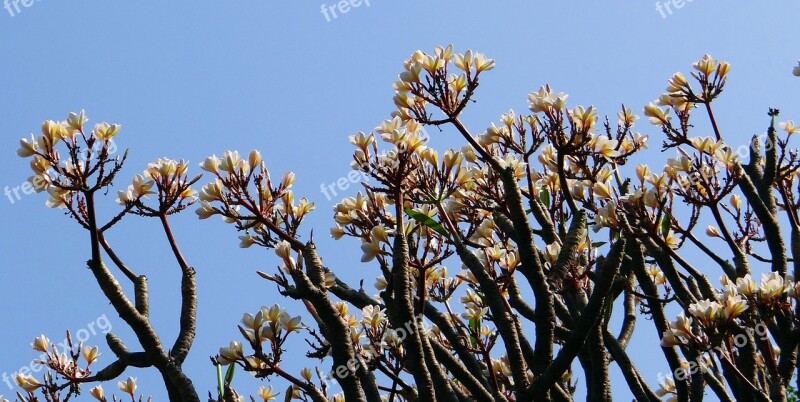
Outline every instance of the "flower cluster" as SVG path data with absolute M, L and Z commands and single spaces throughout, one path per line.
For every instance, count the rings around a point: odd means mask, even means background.
M 111 158 L 116 151 L 116 146 L 112 140 L 121 130 L 121 125 L 102 122 L 97 124 L 90 130 L 85 128 L 88 118 L 83 110 L 79 113 L 70 113 L 65 121 L 46 120 L 42 125 L 41 135 L 21 139 L 17 154 L 24 158 L 31 158 L 30 166 L 33 172 L 28 182 L 36 192 L 48 191 L 50 197 L 46 204 L 53 208 L 68 208 L 72 211 L 78 208 L 81 198 L 81 192 L 93 191 L 110 185 L 115 175 L 121 168 L 124 158 Z M 63 147 L 67 152 L 58 151 Z
M 221 159 L 214 154 L 200 164 L 201 168 L 214 176 L 214 180 L 203 187 L 199 195 L 201 202 L 196 212 L 202 220 L 218 214 L 245 234 L 240 237 L 241 247 L 246 248 L 255 245 L 274 247 L 279 240 L 272 235 L 279 233 L 280 238 L 293 238 L 297 233 L 298 227 L 308 213 L 315 209 L 315 205 L 304 198 L 296 202 L 292 188 L 296 176 L 291 172 L 286 173 L 279 183 L 274 183 L 259 151 L 253 150 L 245 160 L 235 151 L 226 151 Z

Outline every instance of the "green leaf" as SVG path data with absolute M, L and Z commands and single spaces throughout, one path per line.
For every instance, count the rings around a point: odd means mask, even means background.
M 481 327 L 480 319 L 471 318 L 469 319 L 469 323 L 470 329 L 471 329 L 476 333 L 480 333 L 480 325 Z M 470 342 L 473 349 L 477 349 L 478 345 L 478 340 L 475 336 L 471 334 L 470 337 Z
M 671 228 L 671 220 L 672 220 L 671 216 L 669 212 L 667 212 L 662 219 L 660 226 L 661 231 L 663 238 L 665 238 L 666 239 L 668 235 Z
M 539 195 L 540 199 L 546 208 L 549 208 L 551 203 L 551 198 L 550 193 L 548 189 L 544 188 L 540 193 Z
M 285 402 L 291 402 L 293 395 L 293 388 L 291 384 L 287 389 L 286 392 L 285 398 Z
M 224 396 L 224 386 L 222 372 L 221 365 L 219 364 L 215 364 L 217 373 L 218 388 L 220 399 Z
M 228 367 L 225 377 L 225 384 L 230 385 L 232 382 L 234 375 L 236 365 L 231 363 Z
M 405 208 L 405 211 L 410 217 L 424 225 L 432 229 L 446 237 L 450 236 L 441 224 L 422 212 L 414 210 L 410 208 Z
M 608 243 L 607 241 L 602 241 L 600 242 L 595 242 L 591 243 L 591 246 L 596 248 L 599 247 L 600 247 Z

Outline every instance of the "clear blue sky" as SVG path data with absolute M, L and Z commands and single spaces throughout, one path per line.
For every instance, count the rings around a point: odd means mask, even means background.
M 738 145 L 765 129 L 767 107 L 780 107 L 784 118 L 800 119 L 799 80 L 790 74 L 800 55 L 797 24 L 800 3 L 786 1 L 771 3 L 696 0 L 661 16 L 654 2 L 434 2 L 373 0 L 327 21 L 319 2 L 217 1 L 134 2 L 36 0 L 18 12 L 0 9 L 0 83 L 1 187 L 20 185 L 29 175 L 28 162 L 15 156 L 18 139 L 38 130 L 43 119 L 65 119 L 68 112 L 85 108 L 93 123 L 105 120 L 124 125 L 116 143 L 132 152 L 118 188 L 160 155 L 191 160 L 194 169 L 205 156 L 231 149 L 260 149 L 273 172 L 296 171 L 297 191 L 320 205 L 304 231 L 314 228 L 327 264 L 341 277 L 372 283 L 378 269 L 359 262 L 360 250 L 353 240 L 336 244 L 327 238 L 332 206 L 318 188 L 347 174 L 352 149 L 345 136 L 373 128 L 393 110 L 391 85 L 411 51 L 449 43 L 478 50 L 497 60 L 497 68 L 484 76 L 475 103 L 467 110 L 466 121 L 478 132 L 510 108 L 526 110 L 528 93 L 546 83 L 571 94 L 570 104 L 593 104 L 612 117 L 622 102 L 638 111 L 662 92 L 671 73 L 686 70 L 705 52 L 733 63 L 728 90 L 717 106 L 720 124 L 729 142 Z M 84 265 L 89 256 L 88 234 L 67 218 L 44 206 L 45 195 L 27 195 L 18 200 L 0 199 L 0 256 L 0 372 L 12 373 L 36 356 L 28 345 L 40 332 L 60 341 L 65 329 L 78 331 L 105 314 L 116 332 L 135 350 L 136 341 L 103 297 Z M 200 223 L 191 212 L 173 220 L 176 234 L 190 262 L 197 268 L 200 293 L 199 335 L 185 368 L 203 395 L 216 386 L 208 357 L 239 334 L 235 327 L 242 314 L 283 300 L 254 271 L 275 269 L 278 263 L 272 252 L 238 249 L 237 233 L 217 219 Z M 177 328 L 179 272 L 156 222 L 135 218 L 124 221 L 109 236 L 121 256 L 151 281 L 153 321 L 170 344 Z M 650 322 L 642 320 L 640 338 L 630 347 L 647 380 L 655 383 L 659 371 L 667 372 Z M 166 399 L 158 376 L 135 370 L 141 389 L 159 401 Z M 453 133 L 434 134 L 434 147 L 461 145 Z M 235 382 L 241 391 L 253 395 L 259 383 L 240 374 Z M 288 368 L 299 371 L 303 347 L 292 350 Z M 102 365 L 113 357 L 98 334 L 88 342 L 102 345 Z M 620 399 L 631 399 L 617 372 L 612 369 Z M 652 135 L 650 152 L 660 163 L 658 135 Z M 2 382 L 0 394 L 14 394 Z M 112 209 L 114 196 L 103 201 Z

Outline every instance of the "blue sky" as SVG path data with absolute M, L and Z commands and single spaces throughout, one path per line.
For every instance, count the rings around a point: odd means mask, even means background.
M 259 148 L 273 173 L 297 172 L 296 194 L 315 200 L 319 207 L 306 224 L 305 233 L 314 227 L 324 260 L 340 277 L 372 283 L 378 269 L 359 262 L 360 252 L 353 240 L 337 244 L 327 238 L 334 202 L 326 199 L 319 186 L 347 175 L 352 149 L 345 136 L 375 128 L 392 110 L 392 84 L 407 56 L 416 49 L 431 50 L 435 45 L 454 43 L 459 50 L 476 49 L 497 60 L 497 68 L 484 76 L 474 104 L 467 110 L 465 120 L 477 133 L 510 108 L 524 112 L 528 93 L 547 83 L 570 94 L 570 104 L 594 105 L 613 117 L 622 102 L 637 110 L 660 94 L 673 71 L 685 71 L 705 52 L 733 63 L 728 90 L 716 107 L 721 127 L 729 143 L 739 145 L 765 128 L 767 107 L 780 107 L 783 118 L 800 119 L 799 80 L 790 74 L 800 55 L 796 17 L 800 12 L 800 3 L 785 1 L 773 3 L 692 1 L 662 16 L 652 1 L 624 2 L 437 2 L 373 0 L 327 21 L 319 2 L 215 1 L 137 2 L 36 0 L 18 12 L 0 9 L 0 81 L 3 85 L 0 110 L 1 187 L 18 187 L 29 175 L 28 162 L 15 156 L 18 139 L 38 130 L 44 119 L 65 119 L 68 112 L 86 109 L 92 123 L 106 120 L 124 125 L 116 144 L 132 151 L 118 189 L 156 157 L 184 158 L 195 164 L 212 153 Z M 66 328 L 76 332 L 106 314 L 114 331 L 135 350 L 134 338 L 104 299 L 84 265 L 89 256 L 87 233 L 57 211 L 46 209 L 44 195 L 24 195 L 18 199 L 0 198 L 2 268 L 0 272 L 0 372 L 11 374 L 36 356 L 28 346 L 39 333 L 60 341 Z M 200 293 L 199 334 L 186 367 L 202 395 L 215 387 L 214 372 L 207 358 L 238 335 L 236 325 L 243 312 L 282 301 L 273 288 L 254 274 L 256 270 L 274 270 L 279 262 L 272 252 L 239 249 L 235 231 L 218 220 L 199 222 L 191 212 L 173 219 L 174 229 L 188 259 L 197 269 Z M 179 272 L 156 222 L 134 217 L 121 223 L 108 237 L 121 256 L 150 280 L 154 323 L 169 343 L 177 330 Z M 632 353 L 649 381 L 655 382 L 658 371 L 666 371 L 651 324 L 644 320 Z M 156 400 L 167 400 L 159 380 L 152 372 L 130 371 L 140 379 L 140 388 Z M 433 132 L 432 145 L 441 148 L 463 143 L 451 132 Z M 235 383 L 241 391 L 254 394 L 259 382 L 240 375 Z M 288 369 L 300 370 L 302 347 L 291 351 Z M 102 364 L 113 358 L 99 334 L 88 341 L 102 346 Z M 658 156 L 659 135 L 652 135 L 650 152 L 660 165 L 667 155 Z M 616 371 L 612 369 L 621 399 L 629 399 Z M 102 212 L 114 211 L 113 196 L 109 195 Z M 0 382 L 0 394 L 14 394 Z M 642 123 L 643 132 L 657 133 Z

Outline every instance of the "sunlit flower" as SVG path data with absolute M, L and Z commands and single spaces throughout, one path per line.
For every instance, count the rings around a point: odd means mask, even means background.
M 706 234 L 710 237 L 716 237 L 721 238 L 722 236 L 720 232 L 715 226 L 711 225 L 709 225 L 706 230 Z
M 117 124 L 110 124 L 106 122 L 102 122 L 94 126 L 93 132 L 93 136 L 103 141 L 107 141 L 117 135 L 121 129 L 121 125 Z
M 720 314 L 722 306 L 717 301 L 704 300 L 698 302 L 690 305 L 688 310 L 690 314 L 697 318 L 707 326 L 713 324 L 716 319 Z
M 381 309 L 377 306 L 370 305 L 362 308 L 362 321 L 365 325 L 369 325 L 373 327 L 379 326 L 384 320 L 386 315 L 385 310 Z
M 688 92 L 689 88 L 688 82 L 682 73 L 678 72 L 672 76 L 668 82 L 667 92 L 672 93 L 681 93 L 685 91 Z
M 700 60 L 693 64 L 693 68 L 703 74 L 707 76 L 711 75 L 717 67 L 718 63 L 715 59 L 713 59 L 709 54 L 705 54 Z
M 663 332 L 662 336 L 661 343 L 660 343 L 662 347 L 670 347 L 677 346 L 683 344 L 679 338 L 675 336 L 675 335 L 669 328 Z
M 291 246 L 289 242 L 284 240 L 277 244 L 275 248 L 275 253 L 281 258 L 285 260 L 287 260 L 291 258 Z
M 67 125 L 71 128 L 78 131 L 82 131 L 84 124 L 88 121 L 88 117 L 86 115 L 84 110 L 82 110 L 78 113 L 70 112 L 66 121 Z
M 545 251 L 545 260 L 551 264 L 555 264 L 561 251 L 561 247 L 559 243 L 555 242 L 546 246 Z
M 747 300 L 740 295 L 737 295 L 728 297 L 724 300 L 722 313 L 725 319 L 730 320 L 736 318 L 748 309 L 748 305 Z
M 667 376 L 659 379 L 659 383 L 660 389 L 656 392 L 659 397 L 662 397 L 668 394 L 675 394 L 676 392 L 675 383 L 671 376 Z M 658 375 L 661 376 L 661 374 Z
M 626 108 L 622 111 L 618 112 L 619 119 L 618 124 L 620 126 L 626 126 L 630 127 L 634 125 L 635 121 L 639 119 L 639 116 L 635 115 L 630 108 Z
M 35 338 L 33 343 L 31 345 L 34 350 L 41 352 L 48 352 L 50 343 L 49 339 L 43 335 L 39 335 L 41 336 Z
M 488 312 L 488 306 L 483 308 L 467 308 L 463 314 L 462 312 L 462 317 L 467 320 L 476 321 L 484 317 Z
M 534 92 L 529 95 L 530 110 L 536 113 L 549 111 L 552 109 L 562 109 L 566 104 L 568 95 L 562 92 L 557 94 L 553 93 L 549 86 L 542 86 L 538 92 Z
M 471 50 L 467 50 L 464 54 L 455 54 L 453 61 L 456 67 L 464 71 L 470 70 L 474 64 L 473 57 L 473 53 Z
M 106 400 L 104 395 L 104 391 L 101 385 L 98 385 L 90 389 L 90 393 L 93 397 L 99 401 L 103 402 Z
M 136 380 L 137 379 L 133 377 L 129 377 L 126 381 L 119 381 L 118 384 L 119 389 L 124 392 L 132 396 L 132 398 L 137 387 Z
M 610 199 L 612 196 L 612 191 L 610 187 L 604 183 L 598 182 L 593 185 L 592 189 L 595 196 L 601 199 Z
M 582 106 L 577 106 L 571 110 L 571 115 L 572 121 L 578 131 L 589 132 L 593 129 L 598 119 L 598 116 L 595 108 L 591 106 L 587 109 Z M 596 149 L 599 147 L 595 144 Z
M 777 299 L 788 290 L 784 278 L 776 272 L 771 272 L 768 274 L 763 274 L 760 285 L 758 289 L 758 295 L 762 301 L 767 302 Z
M 375 281 L 374 286 L 377 290 L 382 291 L 386 289 L 388 285 L 388 282 L 385 277 L 382 276 L 378 276 Z
M 345 234 L 345 232 L 343 228 L 339 226 L 337 226 L 330 229 L 331 237 L 337 240 L 341 239 Z
M 662 285 L 668 283 L 664 274 L 658 266 L 653 264 L 654 265 L 649 265 L 645 270 L 652 279 L 656 285 Z
M 20 147 L 17 151 L 17 155 L 24 158 L 32 156 L 36 153 L 37 149 L 37 143 L 32 133 L 30 140 L 26 138 L 20 139 Z
M 257 244 L 257 239 L 252 236 L 250 233 L 238 237 L 240 240 L 240 248 L 249 248 L 255 244 Z
M 650 169 L 647 165 L 643 164 L 641 164 L 636 167 L 636 173 L 637 177 L 641 182 L 645 182 L 649 177 L 651 173 Z
M 201 201 L 200 206 L 195 212 L 199 217 L 201 219 L 206 219 L 218 213 L 209 202 L 205 201 Z
M 298 332 L 307 327 L 302 324 L 300 316 L 294 317 L 290 317 L 288 314 L 280 316 L 280 320 L 281 326 L 288 332 Z
M 293 184 L 295 181 L 295 173 L 291 172 L 288 172 L 284 174 L 284 175 L 281 182 L 281 186 L 285 188 L 290 188 Z
M 88 346 L 83 349 L 83 356 L 86 361 L 90 364 L 94 363 L 99 355 L 99 351 L 98 347 L 88 347 Z
M 800 127 L 795 126 L 794 122 L 791 120 L 790 120 L 783 122 L 779 123 L 780 128 L 785 131 L 790 135 L 800 132 Z
M 480 53 L 476 53 L 474 57 L 474 62 L 476 66 L 479 73 L 485 71 L 489 71 L 495 67 L 495 60 L 487 58 L 484 54 Z
M 227 172 L 232 173 L 235 171 L 241 160 L 238 151 L 226 151 L 223 156 L 221 160 L 218 168 Z M 210 162 L 213 163 L 213 160 Z
M 619 144 L 619 142 L 608 137 L 600 135 L 602 136 L 595 137 L 593 146 L 596 151 L 601 154 L 607 158 L 612 158 L 617 157 L 621 155 L 620 151 L 616 149 Z
M 755 293 L 757 289 L 757 284 L 752 278 L 750 274 L 747 274 L 743 277 L 736 279 L 736 285 L 739 292 L 743 295 L 748 297 L 752 297 Z
M 243 351 L 241 343 L 236 341 L 232 341 L 228 347 L 224 347 L 220 348 L 218 361 L 219 360 L 221 364 L 226 365 L 234 362 L 244 357 Z
M 71 193 L 70 191 L 61 188 L 55 187 L 49 187 L 48 190 L 50 197 L 46 202 L 46 205 L 51 208 L 66 208 L 66 204 L 67 200 Z
M 219 171 L 221 163 L 220 159 L 215 155 L 206 158 L 203 163 L 200 164 L 200 166 L 203 170 L 219 175 Z
M 33 392 L 42 386 L 36 378 L 30 375 L 21 374 L 17 374 L 15 378 L 16 384 L 25 390 L 25 391 L 30 393 Z
M 361 260 L 361 262 L 367 262 L 371 261 L 379 255 L 383 253 L 382 247 L 379 240 L 375 237 L 370 241 L 364 241 L 361 246 L 361 249 L 363 253 Z
M 645 107 L 644 112 L 645 116 L 647 116 L 652 124 L 659 126 L 667 125 L 671 119 L 671 116 L 669 116 L 669 109 L 662 109 L 652 103 L 651 103 Z

